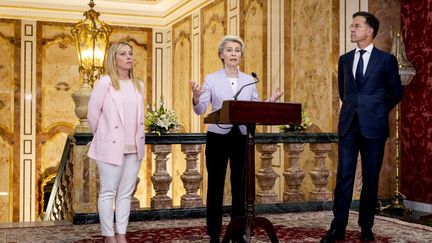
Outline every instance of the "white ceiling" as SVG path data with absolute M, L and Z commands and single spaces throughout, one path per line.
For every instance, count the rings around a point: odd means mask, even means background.
M 100 18 L 110 24 L 119 25 L 157 27 L 163 28 L 170 24 L 175 20 L 191 12 L 212 1 L 213 0 L 94 0 L 95 5 L 94 9 L 102 14 Z M 89 5 L 90 0 L 0 0 L 0 18 L 11 18 L 73 22 L 83 19 L 82 14 L 89 9 Z

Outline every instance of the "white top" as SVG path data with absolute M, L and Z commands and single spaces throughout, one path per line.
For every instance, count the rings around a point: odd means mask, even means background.
M 373 43 L 372 43 L 364 49 L 363 50 L 367 51 L 362 55 L 363 59 L 363 75 L 365 72 L 367 67 L 371 54 L 373 47 Z M 359 61 L 360 53 L 359 51 L 361 50 L 360 48 L 356 47 L 354 59 L 353 66 L 353 76 L 355 77 L 357 66 Z
M 137 153 L 137 150 L 135 138 L 136 131 L 137 115 L 137 99 L 135 93 L 135 87 L 131 80 L 120 80 L 120 91 L 122 95 L 122 98 L 125 123 L 124 125 L 125 129 L 125 142 L 124 153 Z
M 238 78 L 228 78 L 232 89 L 234 95 L 237 91 L 237 88 Z

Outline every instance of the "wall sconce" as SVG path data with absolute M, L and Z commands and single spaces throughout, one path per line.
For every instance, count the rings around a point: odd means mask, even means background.
M 400 215 L 404 213 L 411 214 L 412 211 L 403 204 L 403 200 L 406 198 L 400 191 L 400 132 L 399 134 L 400 126 L 400 109 L 399 104 L 394 108 L 396 108 L 395 115 L 396 116 L 395 121 L 396 124 L 395 129 L 395 166 L 396 172 L 395 179 L 396 187 L 395 194 L 389 205 L 380 208 L 380 211 L 385 211 L 396 214 Z M 391 31 L 392 42 L 392 46 L 391 53 L 396 56 L 398 62 L 399 68 L 399 72 L 401 79 L 402 85 L 409 85 L 413 78 L 416 73 L 414 66 L 409 62 L 406 56 L 405 47 L 401 35 L 401 31 Z
M 111 30 L 109 26 L 98 19 L 100 13 L 96 12 L 93 8 L 95 5 L 93 0 L 90 0 L 89 5 L 90 9 L 83 14 L 86 20 L 82 20 L 75 25 L 71 31 L 72 34 L 75 38 L 76 48 L 78 53 L 79 65 L 79 71 L 82 75 L 83 81 L 82 87 L 71 95 L 75 103 L 75 112 L 80 121 L 75 130 L 76 133 L 90 133 L 91 131 L 87 118 L 87 106 L 93 84 L 100 76 L 103 72 L 103 67 Z

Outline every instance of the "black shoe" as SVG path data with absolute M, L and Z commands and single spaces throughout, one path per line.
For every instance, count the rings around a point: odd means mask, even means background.
M 320 242 L 321 243 L 333 243 L 336 241 L 340 241 L 344 240 L 345 236 L 345 230 L 341 230 L 331 229 L 325 234 L 327 235 L 323 236 Z
M 208 242 L 213 243 L 220 243 L 220 237 L 218 236 L 210 236 L 210 241 Z
M 374 235 L 371 229 L 364 229 L 362 228 L 360 236 L 360 240 L 363 242 L 368 242 L 373 241 L 375 240 Z

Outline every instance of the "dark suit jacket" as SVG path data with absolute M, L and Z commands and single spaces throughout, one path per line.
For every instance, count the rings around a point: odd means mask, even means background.
M 374 139 L 381 138 L 385 138 L 389 136 L 389 113 L 402 98 L 402 87 L 400 77 L 398 71 L 398 64 L 395 56 L 380 50 L 374 47 L 371 54 L 364 77 L 363 82 L 358 87 L 352 72 L 355 50 L 349 52 L 341 56 L 339 60 L 338 73 L 339 96 L 342 102 L 340 113 L 338 129 L 339 136 L 343 136 L 347 133 L 356 111 L 358 115 L 360 130 L 364 137 Z

